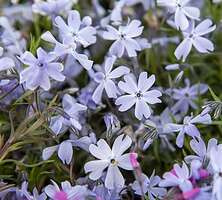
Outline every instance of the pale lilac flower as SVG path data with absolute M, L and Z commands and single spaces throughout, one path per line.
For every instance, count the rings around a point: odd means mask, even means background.
M 179 166 L 179 164 L 174 164 L 173 170 L 170 172 L 168 172 L 164 173 L 163 177 L 164 179 L 160 181 L 159 187 L 173 187 L 178 186 L 181 190 L 182 192 L 186 192 L 192 190 L 193 188 L 191 181 L 189 180 L 190 178 L 190 173 L 188 168 L 186 164 L 185 165 L 184 161 L 182 167 Z
M 64 69 L 62 63 L 59 63 L 54 60 L 56 59 L 55 55 L 45 52 L 42 48 L 38 48 L 37 51 L 37 58 L 33 56 L 34 55 L 30 52 L 26 51 L 25 53 L 21 55 L 20 59 L 23 64 L 30 66 L 26 68 L 20 73 L 20 83 L 25 83 L 27 88 L 31 90 L 35 90 L 38 87 L 40 87 L 46 91 L 50 89 L 50 77 L 55 80 L 60 81 L 65 81 L 65 76 L 60 72 Z
M 169 138 L 172 138 L 173 134 L 167 133 L 166 133 L 164 129 L 164 125 L 168 123 L 172 123 L 172 112 L 170 112 L 169 108 L 167 108 L 160 114 L 161 115 L 151 116 L 150 120 L 146 120 L 143 126 L 147 126 L 150 128 L 155 128 L 157 135 L 157 137 L 161 140 L 161 144 L 164 148 L 168 148 L 172 151 L 176 151 L 175 150 L 174 146 L 170 143 Z M 145 142 L 143 146 L 143 150 L 145 151 L 153 141 L 152 135 L 148 135 L 148 138 L 146 142 Z M 178 115 L 174 115 L 174 118 L 178 120 Z
M 81 92 L 78 98 L 79 102 L 84 105 L 88 107 L 90 109 L 95 110 L 97 107 L 96 103 L 92 100 L 93 90 L 94 90 L 91 86 L 89 83 L 86 88 L 81 89 L 80 93 Z
M 108 169 L 105 180 L 105 186 L 109 189 L 113 189 L 122 188 L 124 185 L 125 181 L 119 169 L 119 167 L 124 169 L 127 170 L 133 170 L 133 168 L 130 161 L 130 153 L 124 154 L 123 154 L 131 145 L 132 141 L 130 137 L 129 136 L 125 136 L 125 138 L 123 134 L 116 138 L 113 145 L 111 149 L 104 139 L 100 139 L 97 143 L 97 145 L 91 144 L 89 148 L 90 153 L 98 159 L 99 160 L 95 160 L 87 162 L 84 167 L 86 173 L 90 172 L 89 177 L 90 179 L 95 180 L 99 179 L 102 175 L 104 170 L 108 167 Z
M 222 156 L 221 158 L 222 152 L 222 146 L 221 144 L 217 146 L 219 147 L 213 148 L 211 149 L 210 154 L 210 163 L 212 167 L 214 176 L 213 177 L 213 189 L 212 194 L 214 199 L 218 200 L 222 199 L 222 189 L 221 191 L 222 185 L 222 179 L 221 175 L 222 171 Z
M 200 11 L 199 8 L 187 5 L 190 1 L 191 0 L 157 0 L 157 4 L 160 6 L 167 7 L 171 13 L 175 13 L 174 16 L 174 22 L 178 30 L 179 29 L 184 30 L 188 28 L 189 24 L 189 19 L 195 20 L 199 20 L 200 15 Z
M 138 20 L 133 20 L 130 22 L 125 26 L 119 26 L 118 30 L 115 28 L 109 25 L 106 26 L 107 31 L 104 31 L 103 34 L 103 38 L 107 40 L 110 40 L 115 41 L 111 46 L 109 51 L 111 55 L 114 55 L 118 57 L 122 57 L 124 53 L 125 49 L 129 57 L 136 57 L 137 55 L 137 51 L 141 51 L 141 47 L 137 41 L 136 42 L 135 38 L 141 35 L 143 30 L 143 26 L 141 26 L 141 22 Z
M 80 138 L 72 138 L 72 135 L 70 135 L 70 139 L 64 141 L 57 145 L 48 147 L 44 149 L 43 148 L 42 156 L 43 160 L 48 160 L 56 151 L 58 155 L 58 156 L 63 163 L 66 164 L 70 164 L 71 161 L 73 157 L 73 147 L 78 147 L 84 149 L 85 151 L 89 151 L 89 147 L 90 145 L 95 143 L 96 142 L 94 134 L 90 134 L 89 136 L 85 136 Z
M 92 96 L 93 101 L 98 104 L 98 103 L 102 102 L 101 101 L 103 90 L 105 90 L 109 98 L 117 98 L 117 94 L 119 94 L 119 92 L 115 84 L 114 79 L 119 78 L 124 75 L 129 73 L 130 72 L 129 68 L 128 68 L 124 66 L 120 66 L 112 70 L 114 64 L 116 60 L 116 58 L 114 57 L 108 57 L 105 61 L 104 68 L 104 72 L 99 72 L 95 73 L 94 78 L 95 81 L 99 84 L 95 90 Z
M 14 61 L 12 61 L 14 60 L 8 57 L 4 57 L 4 55 L 2 58 L 3 53 L 3 49 L 4 48 L 0 47 L 0 71 L 3 71 L 14 67 L 15 65 Z
M 33 190 L 33 195 L 31 195 L 28 191 L 28 184 L 27 182 L 23 182 L 20 190 L 16 191 L 20 193 L 19 195 L 26 198 L 28 200 L 45 200 L 47 199 L 47 195 L 46 197 L 45 193 L 39 194 L 37 189 L 35 187 Z
M 78 200 L 76 199 L 80 200 L 84 200 L 87 193 L 87 189 L 85 186 L 81 186 L 79 185 L 73 186 L 67 181 L 62 182 L 61 185 L 61 190 L 59 187 L 55 182 L 51 180 L 53 184 L 51 184 L 45 187 L 45 192 L 50 199 L 55 200 Z
M 143 192 L 144 194 L 148 193 L 149 200 L 162 199 L 163 197 L 166 193 L 166 189 L 164 188 L 158 187 L 158 183 L 159 184 L 161 180 L 159 176 L 155 176 L 155 172 L 153 170 L 153 172 L 150 178 L 149 178 L 144 174 L 141 175 L 141 179 Z M 141 187 L 138 181 L 136 179 L 132 185 L 132 189 L 136 191 L 134 192 L 139 195 L 142 195 Z
M 70 140 L 65 140 L 60 144 L 43 149 L 42 156 L 43 160 L 48 160 L 56 151 L 58 154 L 58 156 L 63 163 L 66 164 L 70 164 L 71 161 L 73 156 L 73 151 L 72 144 Z
M 74 10 L 70 11 L 69 10 L 67 22 L 66 24 L 65 22 L 61 16 L 57 16 L 55 19 L 55 23 L 58 28 L 61 35 L 61 37 L 65 43 L 69 44 L 78 43 L 82 44 L 84 47 L 88 47 L 90 45 L 95 43 L 96 42 L 96 38 L 95 33 L 96 35 L 96 30 L 95 28 L 91 26 L 92 20 L 89 16 L 83 18 L 82 22 L 81 19 L 79 12 L 75 10 L 73 11 Z
M 52 117 L 50 124 L 50 127 L 56 135 L 57 135 L 66 130 L 65 126 L 66 127 L 73 127 L 79 130 L 83 129 L 82 128 L 82 126 L 79 121 L 79 113 L 87 110 L 87 107 L 81 104 L 77 103 L 75 99 L 71 96 L 67 94 L 65 94 L 63 98 L 62 104 L 63 106 L 64 111 L 64 115 L 60 115 Z
M 156 76 L 152 75 L 148 78 L 147 77 L 147 72 L 141 72 L 139 76 L 138 83 L 136 83 L 136 82 L 131 75 L 125 75 L 124 78 L 125 82 L 121 81 L 120 81 L 118 85 L 120 89 L 126 93 L 128 94 L 124 95 L 123 95 L 117 98 L 116 103 L 116 105 L 120 105 L 119 110 L 119 111 L 123 112 L 127 110 L 128 110 L 135 105 L 135 115 L 137 119 L 141 120 L 144 116 L 146 119 L 150 117 L 151 113 L 151 112 L 150 108 L 148 104 L 152 104 L 161 103 L 161 100 L 158 98 L 162 95 L 160 91 L 156 90 L 153 90 L 147 91 L 151 88 L 155 81 L 155 77 Z
M 38 13 L 44 15 L 48 15 L 52 17 L 54 17 L 58 15 L 68 11 L 70 8 L 71 10 L 72 4 L 76 1 L 70 0 L 49 0 L 45 1 L 39 0 L 32 5 L 32 9 L 34 13 Z
M 73 42 L 71 44 L 69 40 L 63 40 L 62 43 L 58 42 L 52 34 L 48 31 L 41 36 L 42 39 L 55 45 L 55 47 L 53 51 L 57 56 L 70 55 L 72 55 L 84 68 L 88 70 L 91 69 L 92 65 L 93 65 L 93 61 L 89 60 L 87 55 L 78 53 L 76 50 L 77 50 L 77 44 Z
M 148 9 L 155 6 L 155 4 L 154 0 L 121 0 L 119 1 L 115 1 L 114 8 L 113 8 L 109 17 L 111 21 L 112 21 L 116 24 L 121 23 L 123 19 L 122 12 L 125 6 L 133 6 L 140 3 L 142 4 L 145 10 L 149 10 Z
M 93 189 L 94 194 L 95 192 L 96 200 L 119 200 L 121 199 L 120 195 L 121 197 L 121 189 L 118 189 L 110 190 L 105 187 L 104 184 L 97 184 Z
M 189 155 L 185 157 L 185 161 L 189 163 L 190 163 L 194 160 L 199 160 L 204 165 L 206 161 L 207 165 L 207 170 L 210 167 L 208 162 L 210 158 L 210 153 L 212 149 L 217 147 L 217 143 L 218 143 L 217 139 L 213 138 L 211 138 L 208 142 L 207 147 L 203 140 L 200 138 L 195 138 L 190 141 L 190 146 L 192 150 L 197 154 L 195 155 Z
M 13 5 L 14 6 L 8 5 L 2 8 L 2 17 L 3 15 L 10 19 L 11 22 L 14 23 L 17 21 L 23 24 L 29 21 L 29 22 L 33 20 L 32 10 L 31 9 L 31 5 L 27 2 L 28 3 Z
M 185 134 L 186 134 L 194 138 L 200 138 L 200 133 L 196 126 L 195 125 L 196 123 L 205 124 L 210 124 L 211 122 L 211 116 L 208 114 L 204 115 L 198 115 L 194 117 L 190 116 L 186 116 L 183 121 L 183 124 L 179 124 L 169 123 L 164 126 L 165 133 L 166 132 L 179 132 L 178 137 L 177 135 L 176 142 L 177 146 L 181 148 L 183 147 Z
M 122 10 L 125 5 L 125 0 L 121 0 L 119 1 L 115 1 L 114 7 L 111 12 L 110 16 L 110 20 L 116 23 L 118 23 L 122 22 Z
M 189 54 L 192 48 L 193 45 L 197 51 L 201 53 L 208 53 L 213 51 L 214 50 L 214 46 L 212 42 L 209 40 L 203 37 L 205 35 L 215 30 L 216 29 L 216 25 L 213 25 L 213 22 L 209 19 L 207 19 L 203 21 L 195 27 L 195 25 L 194 21 L 192 21 L 189 28 L 183 31 L 184 39 L 179 45 L 176 49 L 174 53 L 176 57 L 178 60 L 182 58 L 183 63 L 184 62 Z
M 0 18 L 0 26 L 3 27 L 3 31 L 0 36 L 0 39 L 3 44 L 5 49 L 8 50 L 9 53 L 13 55 L 21 55 L 24 51 L 26 48 L 26 42 L 24 38 L 23 38 L 21 33 L 20 32 L 15 30 L 13 26 L 11 25 L 9 19 L 3 16 L 1 17 Z
M 191 86 L 190 83 L 190 82 L 187 78 L 185 81 L 186 87 L 177 89 L 173 89 L 173 93 L 172 98 L 176 100 L 178 100 L 177 101 L 172 108 L 173 113 L 177 113 L 179 110 L 182 114 L 186 114 L 188 111 L 190 105 L 193 109 L 197 109 L 198 108 L 195 102 L 199 95 L 203 94 L 208 90 L 208 86 L 205 84 L 199 83 Z

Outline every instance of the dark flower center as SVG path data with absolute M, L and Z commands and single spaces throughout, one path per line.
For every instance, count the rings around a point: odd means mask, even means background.
M 140 91 L 136 93 L 136 97 L 139 98 L 141 98 L 143 96 L 141 92 Z
M 38 63 L 38 66 L 42 68 L 43 66 L 44 68 L 44 63 L 40 63 L 42 62 Z
M 110 160 L 111 164 L 115 164 L 116 163 L 115 159 L 112 159 Z

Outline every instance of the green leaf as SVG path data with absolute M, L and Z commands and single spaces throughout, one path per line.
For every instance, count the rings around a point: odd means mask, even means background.
M 211 94 L 211 95 L 215 101 L 219 101 L 220 102 L 221 101 L 219 97 L 215 94 L 211 88 L 209 86 L 209 90 Z

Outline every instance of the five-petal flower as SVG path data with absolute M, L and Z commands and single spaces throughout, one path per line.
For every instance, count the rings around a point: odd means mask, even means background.
M 20 83 L 24 83 L 25 82 L 27 88 L 31 90 L 35 90 L 39 86 L 45 90 L 47 90 L 46 91 L 50 89 L 50 77 L 58 81 L 63 81 L 65 80 L 65 76 L 60 72 L 63 71 L 63 67 L 62 63 L 59 63 L 55 61 L 56 57 L 55 55 L 45 52 L 42 48 L 38 48 L 37 51 L 37 58 L 33 56 L 33 54 L 32 53 L 27 51 L 22 55 L 18 58 L 20 59 L 22 63 L 29 66 L 20 73 Z
M 152 104 L 161 103 L 161 100 L 158 98 L 162 95 L 160 91 L 156 90 L 152 90 L 148 91 L 154 83 L 155 81 L 155 77 L 156 76 L 152 75 L 148 78 L 147 77 L 147 72 L 143 72 L 139 74 L 138 85 L 132 76 L 130 75 L 125 75 L 124 78 L 125 82 L 121 81 L 120 81 L 118 85 L 120 89 L 126 93 L 127 93 L 127 95 L 123 95 L 117 98 L 116 103 L 116 105 L 120 105 L 119 110 L 119 111 L 123 112 L 130 109 L 131 107 L 135 105 L 135 115 L 137 119 L 141 120 L 144 116 L 146 119 L 150 117 L 151 113 L 151 112 L 150 108 L 148 104 Z
M 122 188 L 124 185 L 125 181 L 119 169 L 119 167 L 124 169 L 127 170 L 133 170 L 132 163 L 131 165 L 130 158 L 130 153 L 124 154 L 123 154 L 131 145 L 132 141 L 130 137 L 129 136 L 125 136 L 122 134 L 116 138 L 113 145 L 111 149 L 104 139 L 100 139 L 97 143 L 97 145 L 91 144 L 89 147 L 89 152 L 99 160 L 95 160 L 87 162 L 84 167 L 86 173 L 90 172 L 89 177 L 90 179 L 95 180 L 99 179 L 102 175 L 104 170 L 108 167 L 108 169 L 105 180 L 105 186 L 109 189 L 115 189 Z

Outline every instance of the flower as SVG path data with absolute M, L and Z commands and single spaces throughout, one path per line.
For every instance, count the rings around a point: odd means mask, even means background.
M 222 161 L 221 157 L 222 151 L 222 147 L 221 145 L 217 145 L 219 146 L 211 149 L 213 150 L 210 151 L 210 163 L 213 169 L 213 175 L 214 173 L 213 180 L 213 187 L 212 196 L 217 200 L 218 200 L 222 199 L 222 189 L 221 191 L 222 185 L 222 179 L 221 175 L 222 171 Z
M 162 187 L 167 187 L 178 186 L 181 190 L 182 192 L 186 192 L 192 190 L 193 188 L 191 181 L 189 180 L 190 176 L 190 173 L 188 168 L 186 164 L 185 165 L 184 161 L 182 167 L 179 166 L 179 164 L 174 164 L 173 170 L 170 172 L 168 172 L 164 173 L 163 177 L 164 179 L 160 181 L 159 186 Z
M 208 90 L 208 86 L 205 84 L 200 83 L 192 85 L 191 87 L 190 82 L 187 78 L 185 81 L 186 87 L 177 89 L 173 89 L 173 93 L 172 98 L 176 100 L 178 100 L 177 101 L 172 108 L 172 110 L 174 114 L 178 112 L 179 110 L 182 114 L 186 114 L 188 111 L 190 105 L 193 109 L 197 109 L 198 108 L 195 102 L 199 95 L 203 94 Z
M 34 13 L 39 13 L 43 15 L 48 15 L 52 17 L 56 16 L 60 14 L 65 11 L 69 10 L 71 8 L 73 1 L 73 0 L 69 1 L 71 0 L 49 0 L 45 1 L 38 1 L 32 5 L 32 9 Z
M 15 30 L 13 26 L 11 24 L 8 18 L 4 16 L 0 17 L 0 25 L 3 29 L 3 31 L 0 38 L 2 43 L 3 43 L 4 47 L 10 54 L 15 55 L 21 55 L 24 51 L 26 47 L 26 42 L 21 33 L 21 32 Z
M 139 76 L 138 85 L 136 82 L 130 75 L 125 75 L 124 78 L 125 82 L 121 81 L 120 81 L 118 85 L 121 90 L 127 93 L 127 95 L 123 95 L 117 98 L 116 102 L 116 105 L 120 105 L 119 110 L 119 111 L 123 112 L 130 109 L 134 104 L 135 106 L 135 115 L 137 119 L 141 120 L 144 116 L 145 118 L 149 118 L 151 114 L 150 108 L 148 104 L 152 104 L 161 103 L 161 100 L 158 98 L 162 95 L 160 91 L 156 90 L 152 90 L 148 91 L 154 83 L 155 81 L 155 77 L 156 76 L 152 75 L 148 78 L 147 77 L 147 72 L 141 72 Z
M 192 21 L 189 28 L 183 31 L 184 39 L 179 45 L 176 49 L 174 53 L 176 57 L 178 60 L 182 58 L 183 63 L 186 59 L 192 48 L 192 46 L 194 46 L 198 52 L 203 53 L 209 53 L 209 52 L 214 50 L 214 46 L 212 42 L 209 40 L 203 37 L 205 35 L 215 30 L 216 29 L 216 25 L 212 26 L 213 22 L 209 19 L 207 19 L 203 21 L 195 27 L 195 23 Z
M 39 194 L 37 189 L 35 187 L 33 190 L 33 195 L 31 195 L 28 191 L 28 183 L 24 181 L 22 184 L 21 189 L 20 189 L 16 192 L 20 194 L 19 195 L 28 200 L 46 200 L 47 198 L 46 194 L 45 193 Z
M 72 138 L 70 134 L 70 139 L 66 140 L 57 145 L 48 147 L 44 149 L 43 148 L 42 156 L 43 160 L 48 160 L 56 151 L 58 155 L 58 156 L 63 163 L 64 164 L 70 164 L 71 161 L 73 156 L 73 146 L 76 147 L 78 147 L 84 149 L 85 151 L 89 151 L 89 145 L 95 143 L 95 135 L 93 134 L 88 135 L 90 136 L 86 136 L 79 138 Z
M 55 46 L 53 53 L 58 56 L 69 55 L 73 56 L 84 68 L 88 70 L 91 69 L 92 65 L 93 65 L 93 61 L 89 60 L 87 55 L 78 53 L 76 50 L 77 48 L 77 44 L 75 43 L 70 43 L 70 41 L 68 40 L 63 40 L 62 43 L 58 42 L 55 38 L 51 33 L 52 32 L 46 31 L 41 37 L 42 39 L 46 41 L 54 44 Z
M 166 189 L 158 187 L 158 183 L 159 184 L 161 180 L 159 176 L 155 176 L 155 171 L 153 171 L 153 172 L 150 178 L 149 178 L 144 174 L 141 175 L 141 179 L 143 192 L 144 194 L 148 193 L 148 196 L 150 200 L 155 200 L 156 198 L 161 199 L 166 193 Z M 132 185 L 132 189 L 136 191 L 134 192 L 139 195 L 142 195 L 141 187 L 138 181 L 136 179 Z
M 73 200 L 77 199 L 80 200 L 84 200 L 87 193 L 87 188 L 84 186 L 75 185 L 77 186 L 71 186 L 71 184 L 67 181 L 62 182 L 61 185 L 62 188 L 60 189 L 58 185 L 53 181 L 51 180 L 53 184 L 53 185 L 51 184 L 45 187 L 45 192 L 49 198 L 50 197 L 53 200 Z
M 185 157 L 185 161 L 189 163 L 190 163 L 194 160 L 199 160 L 204 165 L 206 161 L 208 165 L 207 167 L 209 170 L 209 166 L 210 167 L 208 162 L 210 157 L 210 153 L 212 149 L 217 147 L 217 139 L 213 138 L 211 138 L 208 142 L 207 147 L 203 140 L 200 138 L 195 138 L 190 141 L 190 146 L 192 150 L 197 154 L 195 155 L 189 155 Z
M 0 58 L 1 56 L 0 61 L 0 72 L 14 67 L 15 65 L 14 61 L 12 61 L 14 60 L 8 57 L 1 57 L 3 54 L 3 49 L 4 48 L 0 47 Z
M 107 31 L 104 31 L 103 34 L 103 38 L 107 40 L 114 40 L 115 42 L 111 45 L 110 50 L 109 49 L 111 55 L 114 55 L 118 57 L 122 57 L 124 53 L 125 49 L 126 50 L 129 57 L 135 57 L 137 56 L 137 52 L 135 51 L 141 51 L 141 48 L 139 44 L 134 38 L 135 38 L 141 35 L 143 30 L 143 26 L 139 26 L 141 25 L 141 22 L 138 20 L 133 20 L 130 22 L 125 26 L 119 26 L 118 30 L 115 28 L 109 25 L 106 26 Z
M 169 10 L 173 13 L 175 13 L 174 17 L 174 21 L 177 28 L 178 29 L 184 30 L 188 28 L 189 24 L 189 20 L 187 19 L 199 20 L 200 15 L 200 11 L 199 8 L 193 7 L 186 4 L 188 4 L 190 0 L 157 0 L 157 4 L 160 6 L 169 8 Z
M 112 70 L 114 62 L 115 62 L 116 58 L 114 57 L 108 57 L 105 62 L 104 68 L 104 72 L 99 72 L 95 73 L 94 78 L 95 81 L 99 84 L 95 90 L 92 96 L 93 101 L 98 104 L 101 100 L 104 88 L 109 98 L 117 98 L 118 90 L 113 80 L 122 76 L 129 73 L 130 72 L 129 68 L 128 68 L 124 66 L 120 66 Z
M 50 77 L 58 81 L 64 81 L 65 77 L 61 72 L 63 69 L 63 65 L 60 63 L 53 61 L 56 59 L 55 55 L 48 53 L 45 52 L 42 48 L 38 48 L 37 51 L 37 58 L 34 57 L 32 53 L 27 51 L 19 57 L 20 61 L 25 64 L 29 66 L 20 73 L 20 83 L 25 83 L 27 88 L 31 90 L 35 90 L 39 86 L 46 91 L 50 89 Z
M 169 123 L 165 125 L 164 130 L 164 131 L 169 133 L 172 132 L 179 132 L 178 137 L 177 135 L 176 143 L 178 147 L 182 148 L 184 143 L 184 135 L 186 134 L 194 138 L 200 138 L 200 133 L 199 131 L 194 124 L 198 123 L 205 124 L 210 124 L 211 122 L 211 116 L 208 114 L 204 114 L 206 115 L 198 115 L 195 117 L 190 116 L 186 116 L 183 121 L 183 124 L 179 124 Z
M 50 123 L 50 127 L 56 135 L 57 135 L 64 131 L 65 129 L 65 127 L 69 127 L 72 126 L 77 129 L 80 130 L 82 129 L 82 126 L 79 121 L 79 113 L 87 110 L 87 107 L 81 104 L 77 103 L 75 99 L 71 96 L 67 94 L 65 94 L 63 98 L 63 103 L 62 101 L 64 112 L 64 114 L 63 115 L 53 116 Z
M 69 11 L 68 16 L 67 25 L 65 22 L 62 18 L 61 16 L 57 16 L 55 19 L 56 26 L 58 27 L 60 33 L 63 40 L 70 44 L 75 43 L 79 43 L 86 47 L 96 42 L 96 38 L 95 33 L 96 35 L 96 30 L 95 28 L 91 26 L 92 21 L 90 17 L 88 16 L 83 18 L 82 22 L 78 11 L 74 10 L 75 11 L 71 10 L 73 11 Z
M 90 179 L 95 180 L 99 179 L 102 175 L 103 171 L 108 167 L 108 169 L 105 180 L 105 187 L 109 189 L 113 189 L 122 188 L 124 185 L 125 181 L 118 167 L 122 168 L 126 170 L 133 170 L 133 168 L 130 161 L 130 153 L 124 154 L 123 154 L 131 145 L 132 141 L 130 137 L 129 136 L 125 136 L 125 138 L 123 134 L 116 138 L 113 145 L 111 149 L 104 139 L 100 139 L 97 143 L 97 145 L 91 144 L 89 147 L 89 152 L 99 160 L 95 160 L 87 162 L 84 167 L 86 173 L 90 172 L 89 177 Z

